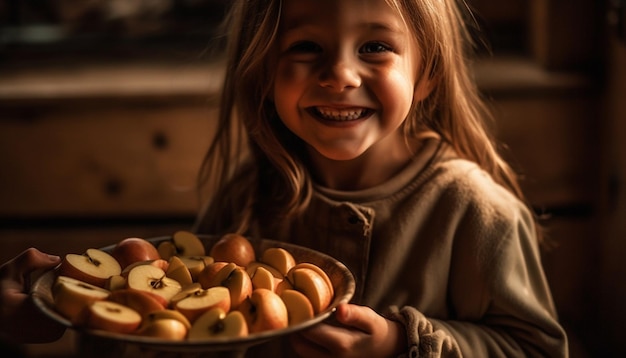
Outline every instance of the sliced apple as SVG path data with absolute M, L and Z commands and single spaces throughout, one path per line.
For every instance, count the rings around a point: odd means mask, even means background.
M 210 256 L 214 258 L 217 261 L 231 262 L 243 267 L 246 267 L 251 262 L 256 261 L 256 256 L 255 251 L 250 241 L 245 237 L 241 235 L 232 233 L 223 236 L 211 247 Z
M 228 263 L 217 273 L 209 283 L 207 287 L 223 286 L 229 289 L 231 300 L 231 309 L 237 309 L 242 302 L 249 296 L 252 291 L 252 283 L 250 277 L 244 269 L 234 263 Z
M 140 325 L 142 321 L 142 316 L 135 310 L 127 306 L 111 301 L 104 300 L 100 301 L 96 301 L 87 308 L 88 311 L 85 325 L 89 328 L 102 330 L 124 334 L 128 334 L 134 332 Z
M 249 297 L 249 298 L 242 302 L 238 310 L 241 312 L 245 319 L 250 333 L 256 333 L 271 330 L 284 328 L 288 326 L 288 314 L 287 309 L 282 299 L 277 294 L 270 290 L 260 288 L 254 290 Z
M 213 281 L 218 272 L 225 266 L 229 263 L 225 262 L 217 262 L 217 261 L 207 265 L 199 274 L 198 273 L 197 282 L 201 284 L 204 289 L 208 288 Z
M 202 290 L 203 288 L 199 283 L 195 282 L 190 285 L 183 287 L 182 288 L 178 293 L 171 298 L 170 303 L 170 307 L 174 307 L 178 301 L 182 300 L 192 295 L 196 292 Z
M 182 313 L 190 322 L 194 322 L 200 315 L 209 310 L 215 308 L 221 308 L 226 312 L 230 311 L 231 305 L 231 296 L 228 288 L 221 286 L 217 286 L 206 289 L 202 289 L 195 292 L 189 296 L 177 302 L 175 306 L 175 309 Z
M 222 308 L 214 308 L 204 313 L 196 319 L 189 332 L 188 337 L 189 341 L 222 338 L 231 338 L 244 337 L 248 335 L 248 329 L 247 324 L 243 315 L 240 311 L 231 311 L 227 313 Z
M 176 280 L 184 287 L 191 285 L 194 281 L 190 272 L 187 265 L 183 261 L 180 257 L 176 256 L 172 256 L 169 260 L 168 268 L 166 271 L 166 276 Z
M 108 290 L 113 291 L 125 288 L 126 286 L 126 278 L 120 274 L 121 275 L 114 275 L 108 278 L 104 287 L 104 288 Z
M 258 288 L 265 288 L 270 290 L 275 291 L 276 287 L 279 282 L 279 279 L 275 278 L 271 272 L 262 266 L 258 266 L 251 277 L 251 281 L 252 283 L 253 289 Z
M 187 318 L 180 312 L 176 310 L 172 309 L 161 309 L 163 310 L 152 311 L 145 317 L 144 322 L 145 323 L 161 319 L 174 319 L 178 320 L 185 325 L 186 329 L 191 329 L 191 324 Z
M 285 249 L 276 247 L 274 248 L 268 248 L 264 250 L 260 261 L 273 267 L 279 271 L 284 277 L 290 269 L 296 265 L 296 261 L 291 253 Z
M 203 271 L 206 267 L 214 262 L 214 259 L 210 256 L 179 256 L 181 260 L 187 267 L 191 275 L 194 282 L 198 280 L 198 277 L 201 271 Z
M 138 261 L 131 264 L 127 266 L 122 270 L 121 275 L 125 277 L 127 277 L 129 272 L 135 267 L 137 266 L 144 265 L 151 265 L 159 268 L 165 271 L 169 268 L 169 261 L 162 259 L 155 259 L 157 260 L 152 260 Z
M 108 298 L 109 301 L 115 302 L 131 308 L 138 312 L 143 317 L 148 316 L 151 312 L 163 310 L 165 307 L 163 303 L 165 301 L 145 291 L 126 288 L 121 290 L 112 291 Z
M 51 289 L 53 295 L 53 299 L 55 310 L 74 324 L 82 324 L 83 312 L 86 308 L 94 302 L 107 299 L 111 292 L 101 287 L 97 286 L 66 276 L 57 276 Z
M 129 271 L 127 281 L 127 287 L 133 289 L 144 291 L 162 298 L 166 306 L 168 305 L 172 297 L 181 291 L 182 287 L 179 282 L 171 278 L 167 277 L 164 270 L 152 265 L 138 265 Z
M 325 279 L 321 276 L 319 272 L 309 267 L 295 267 L 287 273 L 286 280 L 292 285 L 293 289 L 300 291 L 309 299 L 316 315 L 328 307 L 333 297 L 333 293 Z
M 203 243 L 198 236 L 191 232 L 182 230 L 176 232 L 172 235 L 171 239 L 163 241 L 157 245 L 157 249 L 161 257 L 162 258 L 167 260 L 172 256 L 206 256 L 206 250 Z
M 278 279 L 281 279 L 285 276 L 279 272 L 276 268 L 265 263 L 258 261 L 253 261 L 247 266 L 246 267 L 246 272 L 252 277 L 258 267 L 262 267 L 270 272 L 274 277 Z
M 184 323 L 177 319 L 171 318 L 164 318 L 160 319 L 156 319 L 152 321 L 148 321 L 140 326 L 136 333 L 141 336 L 158 338 L 167 340 L 178 341 L 185 340 L 188 332 L 188 328 Z
M 307 268 L 312 270 L 316 272 L 323 278 L 331 292 L 334 296 L 334 287 L 332 281 L 326 272 L 320 267 L 319 266 L 309 262 L 300 262 L 302 263 L 298 263 L 292 268 Z
M 119 275 L 121 272 L 121 266 L 115 258 L 105 251 L 98 249 L 91 248 L 86 250 L 84 254 L 66 254 L 63 259 L 58 269 L 58 275 L 71 277 L 100 287 L 104 287 L 108 278 L 114 275 Z
M 280 295 L 280 296 L 284 303 L 288 313 L 288 317 L 289 325 L 292 326 L 304 322 L 313 318 L 314 316 L 314 312 L 313 307 L 309 299 L 301 292 L 291 289 L 285 289 Z

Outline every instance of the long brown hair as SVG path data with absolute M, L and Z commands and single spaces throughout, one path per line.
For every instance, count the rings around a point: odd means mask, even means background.
M 281 210 L 270 214 L 289 217 L 297 214 L 307 207 L 311 196 L 312 186 L 304 161 L 302 142 L 283 126 L 269 98 L 273 83 L 273 52 L 279 25 L 282 1 L 278 0 L 248 0 L 233 2 L 228 20 L 230 25 L 225 79 L 221 100 L 217 134 L 204 160 L 198 183 L 203 184 L 211 178 L 216 181 L 215 187 L 222 188 L 245 162 L 254 167 L 247 179 L 254 192 L 246 197 L 247 205 L 238 215 L 237 231 L 246 231 L 253 215 L 260 215 L 254 209 L 263 196 L 271 198 Z M 388 4 L 396 9 L 414 35 L 421 49 L 423 68 L 436 83 L 430 95 L 415 105 L 402 127 L 406 138 L 414 137 L 424 130 L 434 131 L 462 157 L 476 163 L 516 196 L 524 200 L 516 174 L 499 154 L 486 122 L 491 120 L 490 110 L 480 95 L 469 67 L 470 52 L 473 48 L 466 20 L 470 13 L 463 0 L 387 0 Z M 218 221 L 219 205 L 214 205 L 214 209 L 202 215 L 212 215 Z M 242 153 L 250 160 L 244 160 Z

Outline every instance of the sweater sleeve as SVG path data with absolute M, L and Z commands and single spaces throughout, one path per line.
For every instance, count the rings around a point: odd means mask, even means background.
M 482 292 L 471 297 L 481 297 L 480 302 L 459 292 L 467 291 L 467 285 L 461 290 L 455 290 L 453 279 L 449 287 L 451 311 L 455 313 L 454 317 L 427 317 L 414 307 L 407 306 L 392 310 L 391 318 L 402 322 L 406 328 L 409 345 L 407 351 L 409 357 L 456 357 L 465 356 L 488 357 L 568 357 L 567 336 L 558 321 L 549 288 L 542 268 L 538 245 L 535 239 L 532 219 L 527 211 L 521 210 L 516 220 L 494 223 L 503 230 L 487 230 L 481 234 L 494 237 L 484 239 L 487 243 L 475 260 L 477 270 L 460 267 L 452 274 L 461 277 L 460 281 L 477 283 L 475 287 Z

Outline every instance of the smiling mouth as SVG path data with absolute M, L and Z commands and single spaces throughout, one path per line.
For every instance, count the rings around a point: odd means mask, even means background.
M 373 113 L 373 110 L 365 108 L 353 108 L 341 109 L 325 107 L 312 107 L 311 110 L 316 116 L 325 120 L 332 121 L 351 121 L 361 119 L 366 117 Z

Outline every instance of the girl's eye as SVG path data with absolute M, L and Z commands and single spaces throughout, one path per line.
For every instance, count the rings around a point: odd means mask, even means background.
M 374 53 L 380 53 L 385 52 L 392 51 L 391 47 L 388 46 L 384 44 L 377 42 L 370 42 L 372 43 L 367 43 L 361 47 L 360 51 L 358 51 L 365 54 Z
M 298 53 L 316 53 L 321 52 L 321 47 L 315 43 L 310 41 L 302 41 L 295 43 L 289 47 L 289 52 Z

